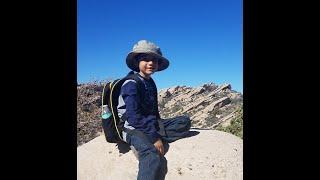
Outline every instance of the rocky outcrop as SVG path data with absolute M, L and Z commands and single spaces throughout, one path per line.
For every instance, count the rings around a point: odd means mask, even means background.
M 168 118 L 183 115 L 188 115 L 191 119 L 193 127 L 214 129 L 221 123 L 228 120 L 229 121 L 234 117 L 233 114 L 237 109 L 242 107 L 243 98 L 241 93 L 233 91 L 230 84 L 217 85 L 213 83 L 208 83 L 198 87 L 177 86 L 160 90 L 158 94 L 159 108 L 160 114 L 162 118 Z M 78 85 L 77 114 L 78 115 L 77 122 L 77 142 L 78 146 L 89 141 L 98 136 L 101 135 L 102 131 L 100 116 L 101 112 L 101 105 L 102 83 L 90 83 L 86 84 L 82 84 Z
M 101 121 L 100 119 L 101 109 L 100 111 L 101 105 L 101 101 L 102 85 L 97 83 L 92 83 L 88 84 L 83 84 L 78 86 L 77 89 L 78 96 L 77 97 L 77 145 L 80 145 L 91 140 L 96 137 L 100 135 L 102 131 Z
M 166 180 L 192 180 L 196 179 L 209 180 L 213 179 L 218 180 L 239 180 L 243 179 L 243 147 L 242 139 L 228 133 L 214 130 L 196 130 L 195 128 L 193 135 L 169 144 L 165 155 L 166 163 L 162 163 L 167 170 L 165 177 Z M 83 145 L 77 148 L 77 180 L 114 180 L 114 179 L 129 180 L 136 179 L 138 170 L 138 161 L 131 150 L 124 152 L 119 152 L 119 148 L 115 144 L 107 143 L 103 134 L 102 135 Z
M 205 84 L 199 87 L 195 88 L 188 87 L 184 86 L 180 87 L 179 86 L 172 88 L 161 90 L 159 93 L 159 105 L 160 113 L 163 118 L 169 118 L 182 115 L 187 115 L 191 118 L 193 127 L 206 128 L 214 128 L 220 123 L 224 120 L 224 118 L 235 112 L 237 109 L 242 107 L 242 94 L 232 90 L 230 84 L 223 84 L 219 86 L 212 83 L 208 84 Z

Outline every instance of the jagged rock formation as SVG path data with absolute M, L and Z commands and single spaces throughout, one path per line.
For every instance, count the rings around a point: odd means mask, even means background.
M 187 115 L 191 118 L 193 127 L 208 128 L 212 129 L 214 128 L 224 121 L 229 120 L 233 118 L 235 110 L 242 107 L 242 95 L 235 91 L 231 90 L 231 84 L 224 84 L 220 86 L 211 83 L 195 88 L 183 86 L 182 87 L 178 86 L 167 89 L 164 89 L 159 92 L 159 105 L 160 113 L 163 118 L 168 118 L 177 116 L 182 115 Z
M 220 124 L 224 122 L 228 122 L 235 117 L 235 110 L 242 107 L 242 94 L 232 90 L 230 84 L 223 84 L 219 86 L 212 83 L 208 83 L 196 88 L 181 86 L 177 86 L 160 90 L 158 94 L 159 102 L 159 110 L 162 118 L 168 118 L 180 115 L 187 115 L 191 118 L 193 127 L 215 129 Z M 102 85 L 101 83 L 89 83 L 87 84 L 82 84 L 78 85 L 77 114 L 78 115 L 77 122 L 77 142 L 78 146 L 89 141 L 98 136 L 101 135 L 102 131 L 100 116 Z

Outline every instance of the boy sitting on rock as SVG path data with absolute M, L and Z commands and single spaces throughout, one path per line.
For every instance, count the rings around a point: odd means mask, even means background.
M 160 48 L 153 43 L 145 40 L 141 40 L 134 46 L 132 51 L 127 55 L 126 62 L 129 68 L 137 72 L 135 75 L 142 80 L 145 88 L 144 95 L 138 94 L 137 82 L 131 79 L 124 82 L 121 88 L 118 107 L 119 116 L 124 122 L 123 138 L 138 155 L 139 165 L 138 180 L 153 180 L 158 178 L 161 165 L 161 159 L 164 154 L 164 149 L 163 142 L 172 142 L 178 139 L 185 137 L 188 133 L 191 125 L 189 116 L 181 116 L 169 119 L 161 119 L 159 113 L 157 101 L 157 89 L 155 84 L 151 77 L 153 73 L 166 69 L 169 65 L 169 61 L 164 57 L 162 55 Z

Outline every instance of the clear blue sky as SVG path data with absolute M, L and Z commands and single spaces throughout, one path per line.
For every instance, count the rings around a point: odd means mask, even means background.
M 77 35 L 77 79 L 79 84 L 93 80 L 114 79 L 123 77 L 131 70 L 126 66 L 125 59 L 127 55 L 138 40 L 145 39 L 153 42 L 160 47 L 164 56 L 171 61 L 169 68 L 152 76 L 156 82 L 159 90 L 177 85 L 196 86 L 211 82 L 217 84 L 230 83 L 234 90 L 242 92 L 243 86 L 243 21 L 242 0 L 145 0 L 78 0 Z

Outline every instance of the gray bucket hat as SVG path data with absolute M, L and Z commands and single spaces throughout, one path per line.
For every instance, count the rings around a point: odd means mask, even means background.
M 160 48 L 153 43 L 146 40 L 141 40 L 136 44 L 135 44 L 132 51 L 127 55 L 126 62 L 128 67 L 133 70 L 137 72 L 139 72 L 139 61 L 141 58 L 141 56 L 145 55 L 152 56 L 152 58 L 154 58 L 158 60 L 158 70 L 156 71 L 161 71 L 169 67 L 169 60 L 162 56 L 162 52 L 161 52 Z

